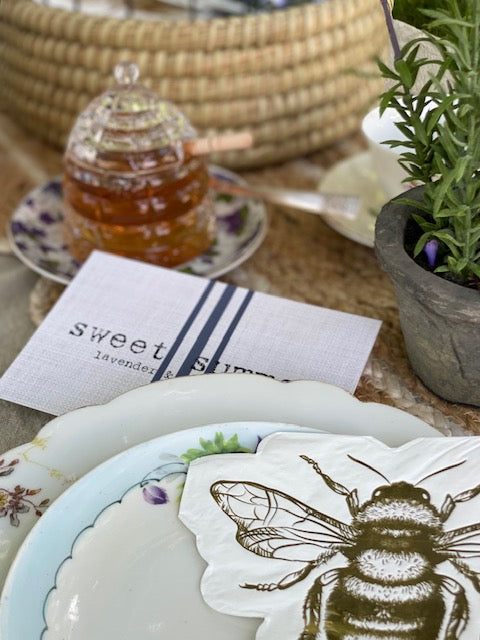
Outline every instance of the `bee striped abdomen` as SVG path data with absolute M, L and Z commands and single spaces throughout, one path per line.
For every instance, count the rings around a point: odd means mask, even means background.
M 383 549 L 370 548 L 359 552 L 355 559 L 354 564 L 359 574 L 371 581 L 376 581 L 385 584 L 400 584 L 412 581 L 421 581 L 430 568 L 430 564 L 423 554 L 414 551 L 404 551 L 394 552 Z
M 358 577 L 351 576 L 344 581 L 343 587 L 346 593 L 355 597 L 367 599 L 378 604 L 383 604 L 387 603 L 396 604 L 407 604 L 422 601 L 428 601 L 433 594 L 434 588 L 431 582 L 425 581 L 408 584 L 387 585 L 376 582 L 369 582 Z
M 436 638 L 444 613 L 444 604 L 437 581 L 433 573 L 429 571 L 420 579 L 407 579 L 408 570 L 399 563 L 397 579 L 394 579 L 392 571 L 388 568 L 388 580 L 377 580 L 358 571 L 358 566 L 352 565 L 339 570 L 339 579 L 328 600 L 326 608 L 326 623 L 327 639 L 333 640 L 428 640 Z M 374 552 L 378 550 L 368 550 Z
M 338 571 L 338 581 L 327 600 L 325 620 L 326 635 L 329 640 L 436 640 L 446 610 L 438 579 L 434 572 L 436 562 L 432 552 L 431 538 L 439 526 L 438 515 L 427 506 L 413 500 L 383 499 L 365 504 L 359 514 L 356 522 L 358 534 L 356 544 L 348 551 L 349 565 Z

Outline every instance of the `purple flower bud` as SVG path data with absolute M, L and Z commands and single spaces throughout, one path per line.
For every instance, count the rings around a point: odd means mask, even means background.
M 438 251 L 439 243 L 437 240 L 433 239 L 426 243 L 424 247 L 424 251 L 426 255 L 428 263 L 430 267 L 434 267 L 436 263 L 437 251 Z
M 168 502 L 168 496 L 166 492 L 160 487 L 156 485 L 149 485 L 143 488 L 143 496 L 146 502 L 153 505 L 164 504 Z

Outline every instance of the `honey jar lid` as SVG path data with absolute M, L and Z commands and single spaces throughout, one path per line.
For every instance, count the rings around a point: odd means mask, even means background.
M 115 85 L 94 99 L 79 116 L 69 136 L 64 157 L 86 168 L 125 173 L 150 173 L 159 167 L 180 164 L 184 158 L 183 141 L 196 138 L 196 132 L 184 114 L 173 104 L 138 82 L 139 74 L 138 68 L 134 63 L 121 62 L 114 68 Z

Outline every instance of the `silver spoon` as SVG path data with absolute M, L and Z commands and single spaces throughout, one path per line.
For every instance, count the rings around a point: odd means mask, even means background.
M 232 183 L 210 175 L 210 187 L 217 192 L 260 199 L 269 202 L 294 208 L 319 215 L 325 215 L 339 217 L 350 220 L 354 219 L 358 216 L 360 208 L 360 199 L 355 196 L 289 189 L 271 187 L 260 185 L 254 185 Z

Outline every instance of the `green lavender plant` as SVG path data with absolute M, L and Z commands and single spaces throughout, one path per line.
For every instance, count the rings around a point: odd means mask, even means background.
M 429 26 L 429 19 L 423 12 L 424 9 L 436 9 L 439 5 L 439 0 L 395 0 L 393 11 L 393 17 L 400 21 L 405 22 L 420 29 L 428 30 Z
M 397 126 L 405 140 L 388 142 L 392 147 L 401 146 L 406 148 L 400 155 L 400 162 L 407 173 L 409 181 L 426 183 L 422 202 L 415 205 L 423 213 L 413 216 L 422 231 L 413 252 L 416 258 L 428 245 L 437 247 L 435 271 L 462 284 L 479 286 L 480 282 L 480 4 L 475 0 L 459 3 L 455 0 L 442 0 L 441 8 L 423 11 L 429 20 L 429 31 L 406 44 L 400 52 L 393 42 L 397 55 L 392 69 L 379 61 L 381 73 L 392 85 L 382 95 L 380 108 L 382 112 L 388 107 L 393 107 L 402 118 Z M 435 61 L 420 57 L 420 44 L 430 42 L 438 51 L 439 59 Z M 413 90 L 419 74 L 428 64 L 430 72 L 420 89 Z M 407 197 L 403 197 L 404 203 L 413 204 Z
M 431 21 L 424 11 L 425 10 L 441 8 L 442 4 L 444 0 L 395 0 L 393 8 L 393 17 L 398 20 L 405 22 L 419 29 L 441 33 L 442 29 L 437 27 L 432 27 Z M 463 13 L 465 7 L 473 0 L 457 0 L 457 4 Z

